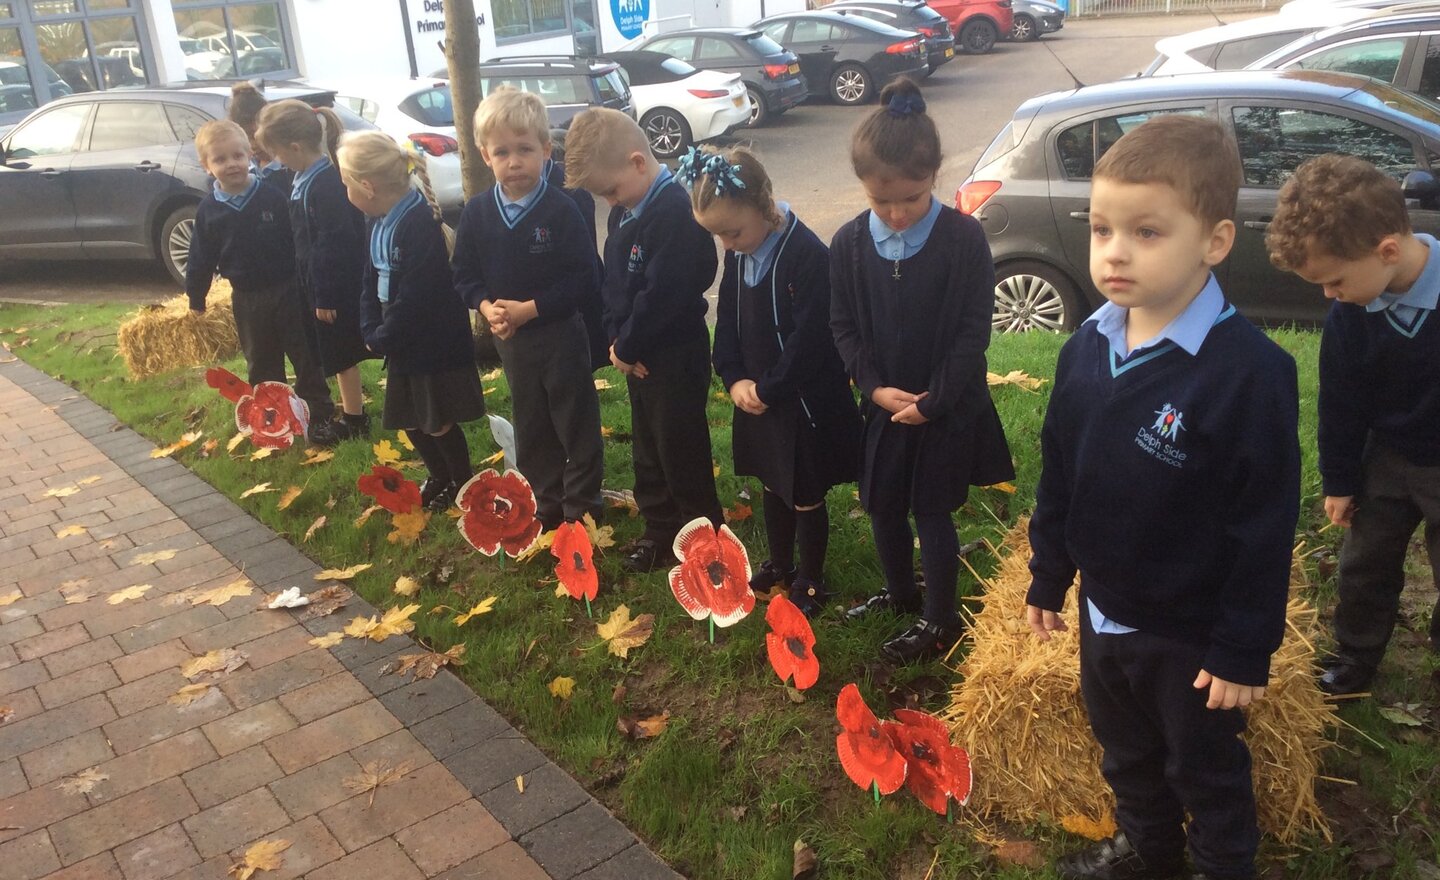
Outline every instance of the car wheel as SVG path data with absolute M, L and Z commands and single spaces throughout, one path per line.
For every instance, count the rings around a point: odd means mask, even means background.
M 189 252 L 197 206 L 193 203 L 175 209 L 167 216 L 161 225 L 158 239 L 159 247 L 159 260 L 177 284 L 184 286 Z
M 857 105 L 867 102 L 871 95 L 871 81 L 869 75 L 862 67 L 852 64 L 845 64 L 836 69 L 832 75 L 830 85 L 831 95 L 837 103 L 844 105 Z
M 965 51 L 970 54 L 984 54 L 990 52 L 998 37 L 998 31 L 995 25 L 987 20 L 974 20 L 964 26 L 961 31 L 959 41 Z
M 640 124 L 656 157 L 662 159 L 671 159 L 680 156 L 690 144 L 691 134 L 685 119 L 676 112 L 668 109 L 659 109 L 648 112 L 642 119 Z
M 747 84 L 746 88 L 751 107 L 750 119 L 746 127 L 753 128 L 760 127 L 768 121 L 770 114 L 766 107 L 763 95 L 759 89 Z
M 1020 261 L 1002 265 L 997 272 L 992 328 L 996 332 L 1012 333 L 1035 330 L 1055 333 L 1073 330 L 1082 319 L 1080 298 L 1074 284 L 1060 271 L 1044 263 Z
M 1031 16 L 1021 14 L 1014 16 L 1010 38 L 1014 41 L 1021 42 L 1032 41 L 1039 38 L 1038 26 Z

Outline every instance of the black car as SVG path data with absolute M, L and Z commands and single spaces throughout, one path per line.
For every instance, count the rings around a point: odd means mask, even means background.
M 984 228 L 995 260 L 996 278 L 995 330 L 1072 330 L 1104 300 L 1090 279 L 1089 181 L 1097 161 L 1122 135 L 1158 113 L 1186 113 L 1214 117 L 1232 131 L 1239 148 L 1243 174 L 1238 201 L 1235 242 L 1228 259 L 1214 271 L 1228 298 L 1247 316 L 1261 323 L 1315 323 L 1323 320 L 1329 304 L 1318 287 L 1271 266 L 1263 238 L 1280 188 L 1302 161 L 1324 153 L 1343 153 L 1363 157 L 1405 184 L 1416 231 L 1440 233 L 1440 212 L 1432 163 L 1440 154 L 1440 106 L 1370 78 L 1327 72 L 1294 70 L 1211 73 L 1127 80 L 1039 96 L 1023 103 L 981 156 L 957 194 L 957 208 L 976 217 Z
M 803 102 L 808 94 L 807 84 L 801 70 L 799 58 L 766 35 L 753 28 L 697 28 L 667 32 L 644 41 L 636 48 L 666 54 L 687 62 L 695 68 L 739 73 L 749 94 L 752 109 L 751 128 L 763 124 L 770 116 L 779 114 Z
M 829 97 L 841 104 L 853 105 L 868 102 L 892 79 L 905 74 L 919 80 L 929 73 L 924 39 L 918 32 L 899 29 L 864 18 L 825 11 L 773 15 L 753 25 L 797 55 L 811 95 Z
M 635 114 L 629 90 L 618 64 L 604 59 L 557 55 L 547 56 L 501 58 L 483 62 L 479 65 L 481 93 L 486 96 L 498 86 L 507 85 L 538 95 L 545 104 L 552 129 L 567 130 L 576 115 L 591 107 L 606 107 L 622 111 L 634 118 Z M 446 79 L 449 75 L 448 68 L 433 72 L 432 77 Z M 443 122 L 431 122 L 432 126 L 454 124 L 452 118 Z
M 0 210 L 0 256 L 40 259 L 107 258 L 158 259 L 176 281 L 183 284 L 195 209 L 210 187 L 210 178 L 200 165 L 193 146 L 194 133 L 207 121 L 225 116 L 231 93 L 230 84 L 213 82 L 91 92 L 55 99 L 29 115 L 0 141 L 0 204 L 25 208 Z M 262 86 L 268 100 L 296 98 L 315 106 L 332 106 L 334 94 L 298 83 L 272 83 Z M 334 108 L 350 131 L 375 127 L 344 108 Z
M 947 19 L 920 0 L 841 0 L 825 6 L 826 10 L 870 19 L 904 30 L 918 32 L 924 39 L 930 73 L 955 57 L 955 39 Z
M 1328 70 L 1370 76 L 1432 99 L 1440 97 L 1440 7 L 1425 13 L 1383 14 L 1308 34 L 1252 62 L 1247 69 L 1287 69 Z

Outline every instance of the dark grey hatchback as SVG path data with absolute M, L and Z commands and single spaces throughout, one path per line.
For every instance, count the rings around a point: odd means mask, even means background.
M 1300 163 L 1318 154 L 1341 153 L 1362 157 L 1406 184 L 1415 230 L 1434 234 L 1440 231 L 1440 200 L 1436 199 L 1431 157 L 1440 157 L 1440 105 L 1367 77 L 1301 70 L 1214 73 L 1128 80 L 1039 96 L 1023 103 L 988 147 L 956 194 L 956 208 L 977 218 L 986 232 L 996 266 L 994 330 L 1006 332 L 1034 329 L 1057 331 L 1074 329 L 1103 299 L 1089 275 L 1089 182 L 1096 162 L 1123 134 L 1158 113 L 1188 113 L 1218 118 L 1235 136 L 1243 165 L 1234 248 L 1215 273 L 1228 298 L 1249 318 L 1266 324 L 1322 322 L 1329 305 L 1319 288 L 1271 266 L 1263 240 L 1281 186 Z

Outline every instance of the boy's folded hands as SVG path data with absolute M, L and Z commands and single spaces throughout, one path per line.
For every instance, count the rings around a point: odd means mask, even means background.
M 743 411 L 752 415 L 762 415 L 769 407 L 759 398 L 755 381 L 748 379 L 740 379 L 730 387 L 730 395 L 735 405 Z
M 1209 688 L 1209 697 L 1206 707 L 1211 709 L 1245 707 L 1263 698 L 1267 689 L 1263 686 L 1249 686 L 1226 681 L 1216 677 L 1202 669 L 1199 673 L 1193 685 L 1197 689 Z

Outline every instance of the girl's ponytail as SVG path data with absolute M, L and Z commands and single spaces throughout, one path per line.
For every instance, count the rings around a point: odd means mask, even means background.
M 455 243 L 455 232 L 449 225 L 444 222 L 443 211 L 435 194 L 428 172 L 428 160 L 422 151 L 412 149 L 410 152 L 412 157 L 414 175 L 420 184 L 420 190 L 430 208 L 435 221 L 440 225 L 446 244 L 447 250 L 453 258 Z
M 398 193 L 410 188 L 417 182 L 435 220 L 440 226 L 446 242 L 447 250 L 453 254 L 454 232 L 443 220 L 443 214 L 433 190 L 423 154 L 401 146 L 390 136 L 378 131 L 347 133 L 340 141 L 336 163 L 343 177 L 368 181 L 380 189 Z
M 331 108 L 315 108 L 300 100 L 290 99 L 264 105 L 259 113 L 256 139 L 267 152 L 274 153 L 276 147 L 292 144 L 301 144 L 325 153 L 338 168 L 337 148 L 344 129 L 339 117 Z
M 938 174 L 943 158 L 938 131 L 933 120 L 926 112 L 926 105 L 918 85 L 907 77 L 899 77 L 881 91 L 879 104 L 858 126 L 852 139 L 851 158 L 855 174 L 862 179 L 873 176 L 897 176 L 913 180 L 923 180 Z
M 315 108 L 314 112 L 320 123 L 321 133 L 321 148 L 329 157 L 332 163 L 338 167 L 338 159 L 337 152 L 340 138 L 344 131 L 343 123 L 333 109 L 323 107 Z

